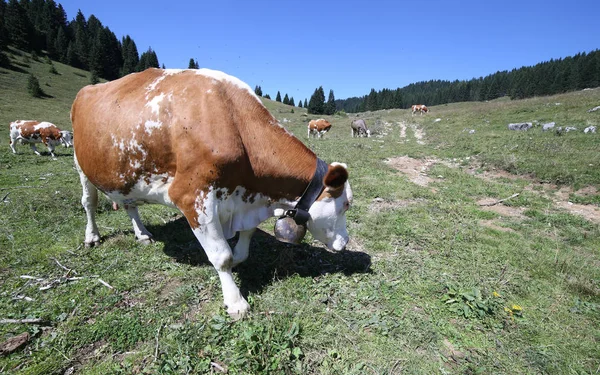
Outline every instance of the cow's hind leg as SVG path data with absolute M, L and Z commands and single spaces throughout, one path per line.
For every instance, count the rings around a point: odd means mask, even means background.
M 35 154 L 39 156 L 41 155 L 38 151 L 36 147 L 35 143 L 30 143 L 30 146 L 32 150 L 33 150 Z
M 252 236 L 257 228 L 252 228 L 254 229 L 239 232 L 239 236 L 238 241 L 234 248 L 233 255 L 233 259 L 232 268 L 243 262 L 248 258 L 250 242 Z
M 149 244 L 154 242 L 152 234 L 147 230 L 141 221 L 138 210 L 138 207 L 135 205 L 125 204 L 124 208 L 131 219 L 134 231 L 136 238 L 140 243 L 145 244 Z
M 99 245 L 100 239 L 99 231 L 95 219 L 95 215 L 98 204 L 98 193 L 97 188 L 93 185 L 82 171 L 79 166 L 75 157 L 75 164 L 80 176 L 80 180 L 82 187 L 82 195 L 81 202 L 86 214 L 87 220 L 84 243 L 87 248 L 95 245 Z

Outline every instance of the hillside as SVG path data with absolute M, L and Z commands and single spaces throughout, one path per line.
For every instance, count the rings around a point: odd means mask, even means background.
M 12 55 L 14 70 L 0 69 L 0 176 L 0 319 L 39 319 L 38 324 L 2 323 L 0 331 L 0 363 L 0 374 L 172 374 L 176 373 L 291 374 L 436 374 L 533 374 L 596 373 L 600 365 L 598 342 L 600 335 L 600 133 L 583 134 L 583 127 L 600 125 L 600 111 L 587 112 L 600 104 L 600 89 L 512 101 L 505 99 L 434 106 L 423 117 L 398 109 L 326 117 L 334 126 L 322 139 L 307 139 L 306 124 L 314 116 L 301 109 L 262 99 L 269 111 L 288 129 L 326 161 L 347 162 L 355 199 L 347 217 L 351 239 L 346 252 L 331 253 L 309 235 L 297 246 L 281 243 L 272 236 L 274 219 L 266 221 L 252 239 L 249 259 L 233 271 L 251 307 L 250 315 L 233 323 L 223 309 L 220 281 L 179 211 L 159 206 L 142 206 L 139 214 L 157 242 L 145 246 L 135 241 L 129 217 L 122 211 L 113 211 L 109 200 L 101 196 L 97 218 L 103 243 L 95 248 L 84 248 L 85 215 L 81 206 L 81 185 L 73 165 L 72 150 L 59 147 L 53 160 L 40 145 L 41 157 L 20 144 L 14 156 L 8 146 L 8 123 L 16 119 L 44 119 L 70 130 L 69 109 L 78 90 L 89 82 L 89 73 L 54 62 L 58 75 L 49 73 L 49 64 L 26 55 Z M 363 117 L 374 134 L 371 138 L 350 138 L 350 119 Z M 31 99 L 26 90 L 28 72 L 35 73 L 48 97 Z M 541 131 L 541 124 L 551 121 L 579 129 L 562 135 Z M 507 123 L 534 122 L 534 128 L 526 132 L 508 131 Z M 7 350 L 9 341 L 21 339 L 20 346 Z

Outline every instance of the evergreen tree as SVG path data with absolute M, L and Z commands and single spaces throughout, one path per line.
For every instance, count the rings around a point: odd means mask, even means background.
M 304 108 L 308 108 L 308 103 L 306 97 L 304 100 Z
M 276 97 L 276 99 L 274 99 L 278 102 L 281 102 L 282 101 L 280 92 L 278 90 Z
M 158 68 L 160 67 L 156 53 L 153 51 L 151 47 L 149 47 L 149 49 L 140 56 L 140 59 L 138 64 L 137 71 L 143 71 L 149 68 Z
M 298 104 L 299 109 L 300 108 L 303 108 L 303 103 L 301 99 Z
M 87 27 L 87 23 L 83 13 L 79 10 L 76 17 L 75 21 L 71 23 L 74 31 L 74 42 L 73 47 L 75 56 L 75 60 L 71 64 L 75 66 L 84 69 L 88 69 L 88 56 L 89 50 L 88 37 L 86 31 Z
M 290 97 L 289 101 L 289 105 L 294 106 L 295 106 L 294 98 L 292 97 Z
M 265 99 L 269 99 L 270 101 L 271 98 L 269 94 L 265 94 L 264 97 Z
M 308 114 L 325 114 L 325 97 L 323 89 L 321 85 L 312 95 L 308 104 Z
M 122 39 L 122 49 L 123 63 L 121 75 L 124 76 L 131 73 L 135 72 L 139 63 L 139 56 L 137 48 L 135 43 L 132 38 L 128 35 Z
M 18 48 L 23 50 L 30 51 L 31 49 L 31 41 L 32 37 L 31 33 L 33 28 L 30 22 L 26 11 L 17 0 L 10 0 L 6 6 L 4 18 L 4 27 L 7 33 L 10 42 Z
M 57 35 L 55 41 L 55 58 L 63 63 L 67 63 L 67 52 L 69 44 L 69 40 L 66 33 L 65 28 L 61 26 L 58 28 Z
M 189 64 L 188 65 L 188 69 L 199 69 L 199 65 L 198 61 L 193 59 L 194 58 L 190 58 Z
M 289 105 L 289 98 L 287 94 L 288 93 L 286 93 L 282 102 L 284 104 Z
M 325 107 L 325 114 L 329 115 L 333 115 L 336 111 L 336 107 L 334 94 L 333 90 L 330 90 L 329 93 L 328 100 Z
M 262 88 L 261 87 L 257 85 L 254 90 L 256 95 L 261 96 L 263 95 L 262 90 Z

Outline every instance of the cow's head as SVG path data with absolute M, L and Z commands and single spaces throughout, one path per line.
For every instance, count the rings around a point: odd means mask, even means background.
M 369 137 L 371 136 L 371 132 L 368 128 L 366 132 L 368 138 Z
M 64 130 L 66 131 L 60 131 L 61 135 L 60 140 L 64 147 L 72 147 L 73 145 L 73 139 L 72 132 L 68 131 Z
M 343 250 L 348 242 L 349 238 L 346 226 L 346 212 L 349 208 L 352 202 L 352 192 L 348 179 L 348 172 L 345 164 L 337 163 L 332 163 L 324 178 L 324 190 L 317 200 L 312 205 L 309 210 L 310 218 L 306 224 L 313 237 L 325 244 L 329 249 L 337 251 Z

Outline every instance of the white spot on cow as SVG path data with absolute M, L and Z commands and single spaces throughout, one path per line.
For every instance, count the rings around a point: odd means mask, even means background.
M 151 135 L 153 130 L 156 129 L 161 128 L 162 126 L 162 122 L 159 121 L 155 121 L 149 120 L 145 122 L 145 132 L 150 135 Z
M 47 122 L 40 122 L 39 124 L 34 126 L 34 130 L 44 129 L 45 128 L 54 127 L 55 125 L 51 123 Z
M 212 89 L 208 89 L 206 92 L 207 94 L 211 94 L 212 93 Z
M 176 209 L 168 194 L 168 191 L 174 178 L 165 173 L 146 176 L 139 179 L 127 195 L 125 195 L 118 191 L 111 191 L 106 194 L 113 200 L 117 202 L 124 202 L 128 204 L 153 203 L 162 204 Z M 134 163 L 140 164 L 137 161 L 131 164 L 135 167 Z M 124 176 L 119 176 L 123 179 L 124 179 Z
M 248 84 L 235 77 L 229 75 L 220 71 L 203 68 L 202 69 L 194 70 L 196 74 L 205 76 L 213 79 L 217 81 L 227 82 L 241 89 L 245 90 L 253 97 L 262 104 L 262 103 L 258 97 Z
M 146 105 L 146 107 L 150 107 L 152 112 L 153 113 L 158 115 L 159 113 L 160 108 L 159 104 L 165 97 L 165 95 L 166 94 L 162 93 L 150 99 Z

